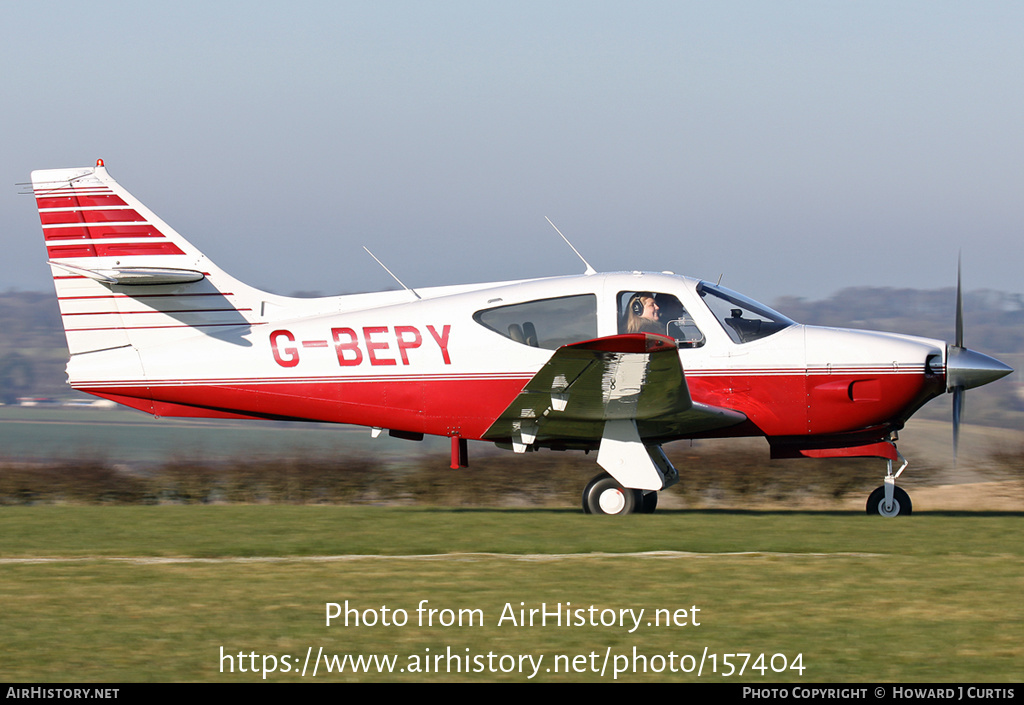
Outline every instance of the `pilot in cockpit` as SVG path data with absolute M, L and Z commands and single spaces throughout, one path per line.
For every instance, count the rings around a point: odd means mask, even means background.
M 655 300 L 655 294 L 648 292 L 638 292 L 631 297 L 628 307 L 626 333 L 654 333 L 665 335 L 666 331 L 665 326 L 661 319 L 661 311 Z
M 629 295 L 620 324 L 620 331 L 624 333 L 653 333 L 674 338 L 680 348 L 691 348 L 702 347 L 705 338 L 676 296 L 670 294 L 646 292 L 636 292 Z

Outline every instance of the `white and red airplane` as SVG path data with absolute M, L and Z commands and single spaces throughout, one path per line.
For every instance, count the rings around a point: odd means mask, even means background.
M 584 275 L 306 299 L 277 296 L 254 289 L 229 276 L 118 184 L 98 160 L 95 167 L 34 171 L 31 176 L 70 353 L 68 376 L 71 387 L 161 416 L 281 419 L 358 424 L 402 438 L 420 439 L 426 434 L 450 437 L 453 467 L 467 466 L 467 440 L 488 441 L 520 453 L 540 448 L 596 450 L 601 472 L 583 490 L 583 509 L 592 514 L 653 512 L 659 492 L 680 477 L 662 451 L 662 443 L 689 438 L 765 436 L 773 458 L 869 456 L 888 460 L 884 482 L 868 499 L 867 513 L 892 516 L 911 513 L 910 497 L 894 483 L 906 464 L 893 473 L 896 434 L 923 403 L 947 391 L 954 393 L 954 448 L 964 391 L 1012 372 L 999 361 L 963 347 L 959 289 L 955 343 L 893 334 L 800 325 L 763 305 L 715 284 L 668 273 L 597 273 L 588 265 Z

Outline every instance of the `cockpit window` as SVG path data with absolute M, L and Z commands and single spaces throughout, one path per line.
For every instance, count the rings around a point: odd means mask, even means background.
M 597 314 L 596 295 L 587 294 L 538 300 L 496 307 L 479 311 L 474 314 L 474 320 L 489 329 L 517 342 L 534 347 L 554 349 L 566 344 L 597 338 Z
M 697 288 L 697 292 L 733 341 L 741 344 L 765 338 L 796 323 L 777 312 L 738 293 L 701 281 Z
M 625 291 L 618 294 L 619 326 L 619 334 L 643 332 L 664 335 L 674 338 L 680 348 L 692 348 L 702 346 L 705 341 L 704 336 L 678 299 L 674 295 L 662 293 L 637 291 Z

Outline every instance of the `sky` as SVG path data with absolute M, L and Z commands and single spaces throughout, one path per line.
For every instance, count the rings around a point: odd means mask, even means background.
M 0 33 L 2 72 L 0 229 L 7 245 L 0 263 L 0 290 L 48 291 L 51 287 L 38 217 L 22 186 L 32 169 L 87 166 L 102 157 L 111 175 L 230 274 L 272 292 L 319 291 L 325 295 L 392 288 L 395 282 L 362 251 L 365 245 L 411 287 L 583 273 L 583 265 L 544 220 L 550 218 L 599 271 L 664 270 L 713 279 L 766 303 L 785 295 L 817 299 L 854 285 L 936 289 L 955 285 L 957 253 L 963 251 L 964 288 L 1023 292 L 1020 272 L 1024 242 L 1024 3 L 913 2 L 455 1 L 82 3 L 5 3 Z

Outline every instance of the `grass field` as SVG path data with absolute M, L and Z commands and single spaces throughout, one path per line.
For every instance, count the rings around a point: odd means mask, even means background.
M 618 680 L 785 682 L 857 681 L 1020 681 L 1024 652 L 1020 595 L 1024 586 L 1024 544 L 1021 540 L 1021 513 L 924 513 L 890 521 L 850 512 L 667 512 L 620 518 L 592 517 L 568 510 L 452 510 L 385 507 L 275 506 L 195 506 L 105 507 L 41 506 L 0 509 L 0 593 L 4 650 L 1 681 L 260 681 L 262 666 L 277 666 L 266 681 L 612 681 L 618 667 Z M 394 672 L 342 673 L 299 673 L 308 653 L 320 650 L 329 655 L 395 656 Z M 526 626 L 499 621 L 505 609 L 540 608 L 586 609 L 583 618 L 617 622 L 606 626 Z M 347 602 L 365 617 L 408 614 L 405 626 L 325 626 L 326 604 Z M 417 608 L 424 599 L 437 621 L 462 614 L 464 625 L 420 625 Z M 639 627 L 618 625 L 619 610 L 642 610 Z M 678 621 L 656 627 L 652 618 L 659 608 Z M 751 654 L 743 676 L 723 673 L 744 663 L 735 653 Z

